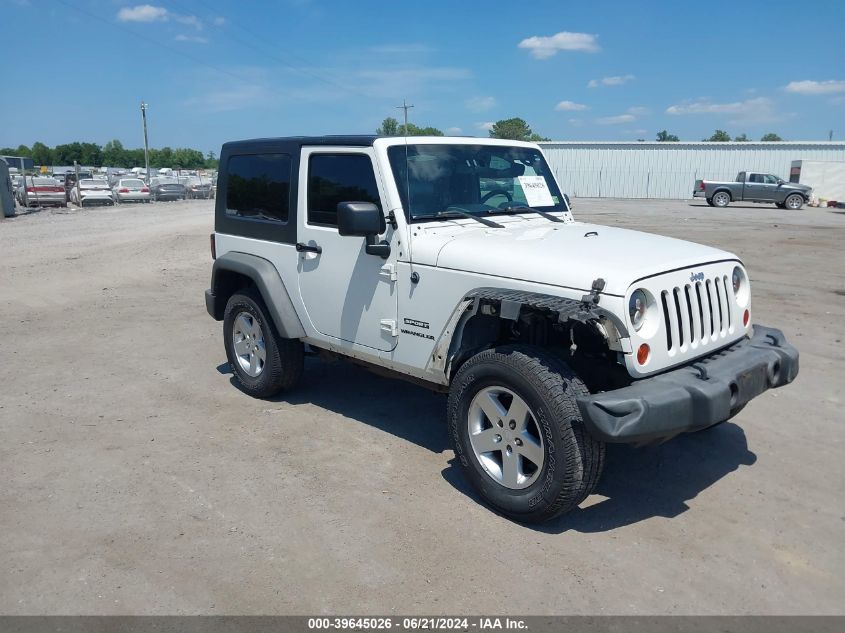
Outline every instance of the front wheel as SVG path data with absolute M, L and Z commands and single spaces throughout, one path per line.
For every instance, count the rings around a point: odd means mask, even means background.
M 795 211 L 796 210 L 800 210 L 803 206 L 805 201 L 803 197 L 799 194 L 791 194 L 785 199 L 784 204 L 785 208 Z
M 602 472 L 605 450 L 604 444 L 592 438 L 585 429 L 576 401 L 577 396 L 589 394 L 583 382 L 557 357 L 540 348 L 515 345 L 485 350 L 466 362 L 453 379 L 448 402 L 448 420 L 451 443 L 465 476 L 487 503 L 512 519 L 523 522 L 541 522 L 573 509 L 593 491 Z
M 302 342 L 296 339 L 285 339 L 279 335 L 260 295 L 254 288 L 247 288 L 229 298 L 224 314 L 223 328 L 225 349 L 231 369 L 245 392 L 257 398 L 266 398 L 293 387 L 299 380 L 303 372 L 304 354 Z
M 729 193 L 725 191 L 718 191 L 712 198 L 713 206 L 720 208 L 724 208 L 728 206 L 731 201 L 731 197 Z

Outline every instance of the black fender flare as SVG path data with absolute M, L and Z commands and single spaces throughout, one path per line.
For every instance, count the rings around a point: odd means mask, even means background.
M 304 338 L 306 334 L 299 317 L 276 267 L 269 261 L 255 255 L 239 252 L 228 252 L 215 260 L 212 269 L 211 288 L 206 291 L 206 304 L 209 314 L 218 321 L 223 319 L 226 303 L 235 290 L 227 279 L 227 273 L 233 273 L 250 279 L 258 290 L 280 335 L 285 338 L 294 339 Z

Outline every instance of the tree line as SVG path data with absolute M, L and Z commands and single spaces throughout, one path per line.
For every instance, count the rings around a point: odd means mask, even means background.
M 30 147 L 22 144 L 16 148 L 0 148 L 0 155 L 30 157 L 35 165 L 72 165 L 76 160 L 80 165 L 98 167 L 119 167 L 128 168 L 145 166 L 144 148 L 126 149 L 119 140 L 112 140 L 101 146 L 95 143 L 76 142 L 50 147 L 40 142 L 36 142 Z M 188 148 L 176 148 L 164 147 L 159 149 L 150 148 L 149 153 L 150 166 L 188 169 L 217 168 L 218 160 L 213 152 L 209 152 L 205 155 L 199 150 Z
M 729 142 L 733 140 L 735 142 L 751 142 L 752 140 L 744 133 L 736 136 L 732 139 L 729 133 L 718 128 L 709 138 L 702 139 L 702 141 L 709 142 Z M 679 142 L 679 136 L 670 133 L 666 130 L 662 130 L 656 134 L 656 141 L 661 142 Z M 761 142 L 776 142 L 784 140 L 778 134 L 770 132 L 763 135 L 760 139 Z
M 538 142 L 552 140 L 534 132 L 524 119 L 517 117 L 497 121 L 489 128 L 489 137 L 494 138 Z M 443 132 L 435 127 L 420 127 L 410 123 L 405 126 L 392 117 L 384 119 L 381 126 L 376 130 L 376 134 L 383 136 L 444 136 Z M 726 131 L 717 129 L 711 137 L 701 140 L 712 142 L 752 142 L 744 133 L 733 138 Z M 679 136 L 662 129 L 656 135 L 656 142 L 680 142 Z M 759 139 L 763 142 L 775 142 L 784 140 L 774 132 L 769 132 Z

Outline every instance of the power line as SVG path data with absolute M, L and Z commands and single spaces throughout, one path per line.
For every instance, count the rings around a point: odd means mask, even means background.
M 248 85 L 261 87 L 253 80 L 211 64 L 201 59 L 146 35 L 141 34 L 118 23 L 114 23 L 96 14 L 79 7 L 65 0 L 56 0 L 61 4 L 76 12 L 80 13 L 104 23 L 111 28 L 117 28 L 136 37 L 151 43 L 158 47 L 190 60 L 199 65 L 204 66 L 221 74 L 231 77 Z M 288 96 L 276 90 L 270 90 L 280 97 Z
M 273 52 L 255 44 L 253 40 L 261 40 L 262 36 L 228 17 L 227 22 L 236 27 L 251 37 L 251 39 L 245 39 L 229 33 L 228 37 L 232 37 L 244 45 L 274 60 L 289 69 L 350 93 L 358 94 L 367 98 L 376 98 L 369 94 L 356 88 L 344 84 L 332 78 L 324 76 L 302 67 L 294 65 L 278 56 Z M 311 61 L 288 50 L 280 49 L 277 43 L 272 43 L 273 50 L 283 50 L 286 56 L 311 66 Z M 174 2 L 185 11 L 191 11 L 187 6 L 175 0 L 169 2 Z M 204 2 L 200 2 L 208 12 L 213 12 L 213 8 Z

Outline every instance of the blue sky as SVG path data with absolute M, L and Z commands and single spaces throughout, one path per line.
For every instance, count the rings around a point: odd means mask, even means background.
M 832 128 L 835 140 L 845 139 L 845 46 L 836 29 L 845 24 L 845 2 L 838 0 L 665 2 L 463 1 L 392 2 L 323 0 L 0 0 L 0 39 L 4 44 L 5 99 L 0 100 L 0 147 L 40 141 L 52 145 L 79 139 L 103 143 L 115 137 L 129 147 L 142 146 L 138 103 L 148 101 L 151 146 L 187 146 L 217 152 L 225 140 L 262 136 L 373 132 L 386 116 L 402 117 L 395 106 L 408 99 L 411 121 L 457 134 L 485 136 L 489 122 L 514 116 L 525 118 L 536 132 L 556 140 L 650 140 L 663 128 L 687 140 L 700 140 L 717 128 L 756 139 L 771 130 L 790 140 L 826 140 Z

